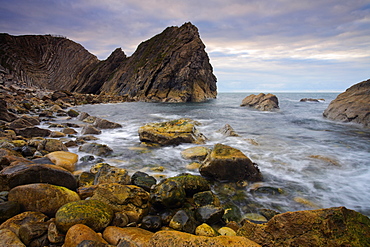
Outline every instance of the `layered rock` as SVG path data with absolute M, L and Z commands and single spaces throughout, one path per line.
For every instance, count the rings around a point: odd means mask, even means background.
M 257 110 L 266 111 L 272 111 L 278 109 L 279 109 L 278 100 L 278 99 L 275 95 L 271 94 L 265 94 L 261 93 L 257 95 L 252 94 L 243 99 L 242 104 L 239 106 L 245 106 L 257 109 Z
M 127 57 L 120 48 L 116 49 L 105 61 L 100 61 L 86 50 L 79 44 L 65 38 L 48 35 L 37 35 L 13 36 L 6 34 L 0 34 L 0 63 L 13 79 L 24 82 L 29 86 L 36 86 L 41 88 L 65 90 L 76 92 L 98 94 L 110 94 L 123 95 L 129 100 L 178 102 L 201 101 L 217 97 L 216 78 L 213 74 L 213 70 L 197 28 L 190 23 L 186 23 L 180 27 L 169 27 L 160 34 L 140 44 L 131 57 Z
M 324 111 L 323 116 L 330 119 L 340 121 L 347 122 L 351 122 L 361 124 L 365 127 L 370 127 L 370 79 L 354 85 L 349 88 L 344 92 L 338 95 L 336 99 L 331 102 L 326 110 Z

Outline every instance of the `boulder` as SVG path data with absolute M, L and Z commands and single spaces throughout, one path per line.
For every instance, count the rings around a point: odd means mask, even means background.
M 125 185 L 130 183 L 131 180 L 126 169 L 115 167 L 104 163 L 98 170 L 95 176 L 94 185 L 96 185 L 104 183 L 117 183 Z
M 205 177 L 223 182 L 228 181 L 237 181 L 244 180 L 253 181 L 253 182 L 262 180 L 262 176 L 256 164 L 255 164 L 246 156 L 239 150 L 226 145 L 220 144 L 216 144 L 211 152 L 203 163 L 199 170 L 200 174 Z
M 89 134 L 97 135 L 101 134 L 101 130 L 100 130 L 93 126 L 89 124 L 87 124 L 82 128 L 81 133 L 83 135 L 91 135 Z
M 41 151 L 43 150 L 48 152 L 63 151 L 68 151 L 68 149 L 63 143 L 63 142 L 57 139 L 46 139 L 40 143 L 37 148 L 40 152 Z
M 105 229 L 103 233 L 103 237 L 109 244 L 113 245 L 117 245 L 121 239 L 126 239 L 131 241 L 137 244 L 138 247 L 149 247 L 150 245 L 148 244 L 150 239 L 153 235 L 153 233 L 147 230 L 135 227 L 127 227 L 123 228 L 112 226 L 110 226 Z
M 173 216 L 170 221 L 168 226 L 175 230 L 182 231 L 189 233 L 194 233 L 197 226 L 197 223 L 192 214 L 184 210 L 178 210 Z
M 174 181 L 178 182 L 185 191 L 187 197 L 191 197 L 196 193 L 210 190 L 210 186 L 207 180 L 204 178 L 198 175 L 194 175 L 187 173 L 183 173 L 176 176 L 168 178 L 169 181 Z
M 206 139 L 195 127 L 195 125 L 192 120 L 186 119 L 173 120 L 173 121 L 158 123 L 149 123 L 144 126 L 140 127 L 138 132 L 139 134 L 140 141 L 143 142 L 155 143 L 163 146 L 168 145 L 177 145 L 183 143 L 191 143 L 200 144 L 204 143 Z
M 246 237 L 264 246 L 330 246 L 370 246 L 370 219 L 367 217 L 355 211 L 342 207 L 324 209 L 290 212 L 279 214 L 275 216 L 265 224 L 257 224 L 247 221 L 245 221 L 243 226 L 238 230 L 237 235 Z
M 77 193 L 68 189 L 64 187 L 47 184 L 43 184 L 39 183 L 37 184 L 31 184 L 21 185 L 11 189 L 8 196 L 8 200 L 16 202 L 20 204 L 22 209 L 27 211 L 31 211 L 40 212 L 52 217 L 57 211 L 60 207 L 67 203 L 80 200 L 80 198 Z
M 141 222 L 141 226 L 142 228 L 147 230 L 154 231 L 154 232 L 160 229 L 162 225 L 161 221 L 161 217 L 156 215 L 146 215 L 148 216 L 144 216 Z
M 225 136 L 232 136 L 237 137 L 239 136 L 229 124 L 224 124 L 226 125 L 217 131 L 218 132 Z
M 7 105 L 6 101 L 2 99 L 0 99 L 0 120 L 6 121 L 7 122 L 11 122 L 17 119 L 18 118 L 17 115 L 14 114 L 10 112 L 8 112 Z
M 65 237 L 64 247 L 77 247 L 82 241 L 86 240 L 90 240 L 94 241 L 98 243 L 108 244 L 101 236 L 97 234 L 94 230 L 87 226 L 82 224 L 76 224 L 71 227 L 67 232 L 66 236 Z
M 11 218 L 7 220 L 3 223 L 0 226 L 0 230 L 3 229 L 8 229 L 15 233 L 18 237 L 19 235 L 19 231 L 21 226 L 28 223 L 43 222 L 47 221 L 49 219 L 48 218 L 45 214 L 38 212 L 26 211 Z
M 78 160 L 78 155 L 70 152 L 62 151 L 56 151 L 46 155 L 47 159 L 48 158 L 56 165 L 66 169 L 67 170 L 71 172 L 73 172 L 75 171 L 75 167 Z
M 8 229 L 0 229 L 0 246 L 15 247 L 26 247 L 26 246 L 19 238 L 15 233 Z
M 79 112 L 75 111 L 77 110 L 69 109 L 67 113 L 69 115 L 67 116 L 74 117 L 78 117 L 79 116 Z
M 257 109 L 257 110 L 266 111 L 272 111 L 280 108 L 279 107 L 278 99 L 275 95 L 271 94 L 265 94 L 261 93 L 257 95 L 252 94 L 243 99 L 243 100 L 240 106 L 245 106 Z
M 200 236 L 212 237 L 216 237 L 216 236 L 220 235 L 217 231 L 212 228 L 212 227 L 205 223 L 203 223 L 197 227 L 195 231 L 195 235 Z
M 77 134 L 77 131 L 72 128 L 67 127 L 66 129 L 65 127 L 62 131 L 62 133 L 66 134 L 67 135 L 72 135 Z
M 12 201 L 6 201 L 0 203 L 0 223 L 1 223 L 10 218 L 20 213 L 21 211 L 21 207 L 19 203 Z
M 113 122 L 109 121 L 105 119 L 100 118 L 96 118 L 93 124 L 94 127 L 102 129 L 108 129 L 121 128 L 122 126 L 123 125 Z
M 365 127 L 370 127 L 370 79 L 354 85 L 349 88 L 344 92 L 338 95 L 336 99 L 332 101 L 324 112 L 323 116 L 329 119 L 338 121 L 347 122 L 351 122 L 363 125 Z
M 34 124 L 30 122 L 23 118 L 19 118 L 15 120 L 8 124 L 7 123 L 7 127 L 14 130 L 14 129 L 25 128 L 34 126 Z
M 21 225 L 20 229 L 19 230 L 19 237 L 23 243 L 27 246 L 35 246 L 34 244 L 30 244 L 36 242 L 40 241 L 41 242 L 47 235 L 46 236 L 48 229 L 48 222 L 34 222 L 32 223 L 28 223 Z
M 218 207 L 213 205 L 204 205 L 206 206 L 202 206 L 196 209 L 196 214 L 195 212 L 196 219 L 200 222 L 210 224 L 214 224 L 220 221 L 222 218 L 224 214 L 224 210 L 222 207 Z
M 66 136 L 67 135 L 59 131 L 53 131 L 50 133 L 50 137 L 53 138 L 61 138 Z
M 211 191 L 202 191 L 204 192 L 199 192 L 193 195 L 193 200 L 196 206 L 199 207 L 209 205 L 220 206 L 220 202 L 217 196 Z
M 168 179 L 162 181 L 158 184 L 151 190 L 150 197 L 150 201 L 153 206 L 159 208 L 176 208 L 182 206 L 183 202 L 185 201 L 186 193 L 181 183 L 177 181 Z
M 29 127 L 15 130 L 16 134 L 22 136 L 26 138 L 39 137 L 46 137 L 50 135 L 51 131 L 46 129 L 44 129 L 37 127 L 33 126 L 35 127 Z
M 0 173 L 0 181 L 2 182 L 0 185 L 1 190 L 8 190 L 17 186 L 26 184 L 39 183 L 46 183 L 65 187 L 74 191 L 77 187 L 77 183 L 76 179 L 73 174 L 66 170 L 60 167 L 54 165 L 42 164 L 18 164 L 20 165 L 15 165 L 4 168 Z
M 232 246 L 235 247 L 260 247 L 260 245 L 244 237 L 238 236 L 221 236 L 213 237 L 197 236 L 192 234 L 176 231 L 159 231 L 152 236 L 149 242 L 149 246 L 156 247 L 188 246 L 216 247 Z
M 104 144 L 94 143 L 86 143 L 79 147 L 79 151 L 82 152 L 90 153 L 99 156 L 106 156 L 110 155 L 113 151 L 111 148 Z
M 99 200 L 111 206 L 112 209 L 116 212 L 124 212 L 129 218 L 130 222 L 139 222 L 143 216 L 147 214 L 149 210 L 149 193 L 143 189 L 137 186 L 131 185 L 124 185 L 116 183 L 110 183 L 108 184 L 99 184 L 97 188 L 94 191 L 94 193 L 91 199 Z
M 157 182 L 155 178 L 143 172 L 138 171 L 134 173 L 131 178 L 131 184 L 135 185 L 144 189 L 145 191 L 150 192 L 151 187 L 155 185 Z
M 196 159 L 200 161 L 203 161 L 206 157 L 210 151 L 210 149 L 206 147 L 198 146 L 197 147 L 193 147 L 185 149 L 186 150 L 181 151 L 181 156 L 186 159 Z
M 91 199 L 89 200 L 82 200 L 68 203 L 59 208 L 55 216 L 57 228 L 62 232 L 66 232 L 73 226 L 77 224 L 83 224 L 89 227 L 93 230 L 98 232 L 101 231 L 109 225 L 113 218 L 113 212 L 111 207 L 105 203 L 101 201 Z

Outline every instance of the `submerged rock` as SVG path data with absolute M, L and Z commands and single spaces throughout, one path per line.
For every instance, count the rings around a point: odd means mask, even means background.
M 264 246 L 346 246 L 370 246 L 370 219 L 359 213 L 342 207 L 337 208 L 333 208 L 314 210 L 291 212 L 276 215 L 265 224 L 255 224 L 248 221 L 245 221 L 243 226 L 236 232 L 240 236 L 244 236 Z
M 279 109 L 278 100 L 278 99 L 275 95 L 271 94 L 265 94 L 261 93 L 257 95 L 252 94 L 243 99 L 242 104 L 239 106 L 246 106 L 254 108 L 258 110 L 267 111 L 272 111 L 278 109 Z
M 239 150 L 226 145 L 220 144 L 216 144 L 211 152 L 208 156 L 199 170 L 200 174 L 205 177 L 223 182 L 230 181 L 248 180 L 249 181 L 258 181 L 262 180 L 262 175 L 259 170 L 257 166 L 246 156 Z
M 206 147 L 198 146 L 200 147 L 194 147 L 188 148 L 182 151 L 181 152 L 181 156 L 186 159 L 196 159 L 202 161 L 204 160 L 210 151 L 210 149 Z
M 345 122 L 351 122 L 361 124 L 365 127 L 370 127 L 370 79 L 356 84 L 347 89 L 346 91 L 338 95 L 336 99 L 332 101 L 324 112 L 323 116 L 329 119 Z
M 186 119 L 173 120 L 173 121 L 158 123 L 151 123 L 144 126 L 140 127 L 138 132 L 139 134 L 140 141 L 143 142 L 155 143 L 163 146 L 168 145 L 178 145 L 182 143 L 193 143 L 200 144 L 204 143 L 206 138 L 195 128 L 195 125 L 192 120 Z

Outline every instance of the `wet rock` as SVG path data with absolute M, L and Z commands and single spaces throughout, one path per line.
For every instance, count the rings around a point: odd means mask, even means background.
M 0 246 L 21 247 L 26 247 L 26 245 L 22 243 L 22 242 L 15 233 L 8 229 L 0 229 Z
M 59 138 L 64 137 L 67 135 L 59 131 L 53 131 L 50 133 L 50 137 L 53 138 Z
M 97 135 L 101 134 L 101 130 L 100 130 L 89 124 L 86 125 L 82 128 L 81 133 L 83 135 L 91 135 L 89 134 Z
M 187 165 L 186 164 L 186 169 L 189 170 L 198 170 L 200 168 L 201 164 L 197 162 L 193 162 L 191 163 Z
M 182 157 L 186 159 L 198 159 L 199 161 L 203 161 L 206 157 L 210 151 L 210 149 L 206 147 L 202 147 L 201 146 L 197 147 L 193 147 L 186 149 L 181 152 Z
M 46 137 L 50 135 L 51 131 L 46 129 L 44 129 L 37 127 L 26 127 L 28 128 L 17 129 L 15 130 L 16 134 L 22 136 L 26 138 L 39 137 Z
M 128 216 L 123 212 L 115 212 L 113 220 L 111 224 L 112 226 L 123 227 L 127 226 L 130 222 L 130 220 Z
M 195 125 L 192 120 L 186 119 L 173 120 L 173 121 L 158 123 L 151 123 L 146 125 L 139 128 L 139 137 L 141 142 L 155 143 L 163 146 L 168 145 L 177 145 L 183 143 L 193 143 L 200 144 L 204 143 L 206 139 L 195 127 Z
M 79 151 L 82 152 L 90 153 L 99 156 L 107 156 L 111 154 L 112 154 L 113 150 L 109 147 L 107 145 L 95 143 L 86 143 L 79 147 Z
M 199 192 L 193 195 L 193 199 L 196 206 L 199 207 L 209 205 L 220 206 L 220 202 L 217 196 L 211 191 L 205 191 L 203 192 Z
M 89 240 L 97 243 L 108 244 L 101 236 L 97 234 L 94 230 L 87 226 L 82 224 L 78 224 L 74 225 L 68 230 L 65 238 L 64 247 L 75 247 L 77 246 L 83 241 Z M 98 245 L 93 245 L 96 246 L 100 246 Z
M 48 158 L 56 165 L 66 169 L 67 170 L 71 172 L 75 171 L 76 164 L 78 160 L 78 155 L 70 152 L 62 151 L 56 151 L 46 155 L 47 159 Z
M 191 246 L 214 247 L 232 246 L 235 247 L 260 247 L 260 245 L 244 237 L 236 236 L 222 236 L 212 237 L 198 236 L 187 233 L 176 231 L 159 231 L 152 236 L 149 243 L 149 246 L 160 246 L 164 247 L 177 246 Z
M 160 216 L 146 215 L 148 216 L 144 216 L 141 222 L 141 227 L 144 229 L 151 231 L 156 231 L 160 229 L 162 225 Z
M 262 194 L 277 195 L 282 194 L 284 193 L 283 189 L 269 186 L 259 186 L 255 188 L 253 188 L 250 190 L 252 194 Z
M 16 115 L 8 111 L 7 106 L 6 100 L 0 99 L 0 120 L 5 120 L 3 121 L 9 122 L 13 121 L 18 118 Z
M 203 223 L 197 227 L 195 231 L 195 235 L 200 236 L 212 237 L 216 237 L 216 236 L 220 235 L 217 231 L 212 228 L 212 227 L 205 223 Z
M 84 199 L 88 198 L 92 197 L 94 192 L 97 187 L 97 185 L 92 185 L 94 186 L 79 187 L 77 190 L 78 195 L 80 196 L 81 200 L 86 200 Z
M 55 223 L 55 218 L 54 221 L 52 221 L 49 223 L 47 235 L 48 239 L 51 243 L 63 243 L 65 238 L 65 235 L 60 232 L 57 228 L 56 224 Z
M 31 156 L 33 155 L 35 151 L 29 146 L 26 145 L 21 148 L 21 152 L 24 157 Z
M 370 219 L 360 213 L 341 207 L 337 208 L 333 208 L 314 210 L 291 212 L 284 213 L 277 215 L 265 224 L 256 224 L 246 221 L 237 233 L 240 236 L 244 236 L 264 246 L 355 246 L 370 246 Z
M 19 230 L 19 237 L 23 243 L 27 245 L 28 246 L 30 246 L 30 243 L 34 240 L 41 237 L 47 233 L 48 227 L 48 223 L 46 222 L 34 222 L 32 223 L 22 224 Z
M 86 118 L 90 116 L 89 114 L 85 112 L 81 112 L 77 118 L 78 120 L 82 121 Z
M 44 150 L 48 152 L 63 151 L 68 151 L 68 149 L 63 143 L 63 142 L 57 139 L 47 139 L 42 142 L 41 143 L 37 148 L 40 151 Z
M 108 129 L 121 128 L 122 126 L 123 125 L 113 122 L 109 121 L 105 119 L 100 118 L 96 118 L 93 124 L 94 127 L 102 129 Z
M 152 176 L 150 176 L 146 173 L 138 171 L 134 173 L 131 178 L 131 184 L 135 185 L 144 189 L 145 191 L 150 192 L 151 187 L 155 185 L 157 183 L 156 179 Z
M 232 202 L 228 202 L 228 203 L 223 204 L 224 211 L 224 215 L 222 216 L 223 220 L 227 223 L 232 222 L 240 222 L 242 218 L 242 214 L 240 208 Z
M 189 233 L 194 233 L 197 226 L 197 224 L 194 218 L 188 213 L 184 210 L 180 210 L 176 212 L 169 223 L 169 227 L 170 227 L 175 230 L 182 231 Z
M 94 174 L 90 172 L 83 172 L 79 175 L 78 184 L 79 182 L 79 187 L 81 187 L 92 186 L 94 183 L 95 178 L 95 174 Z
M 60 167 L 54 165 L 40 164 L 21 164 L 7 167 L 0 172 L 1 190 L 8 190 L 17 186 L 25 184 L 40 183 L 46 183 L 65 187 L 74 191 L 77 187 L 77 182 L 75 177 L 71 173 L 64 169 Z
M 113 226 L 110 226 L 105 229 L 103 233 L 103 237 L 109 244 L 113 245 L 117 245 L 121 239 L 126 239 L 135 243 L 139 246 L 149 246 L 148 243 L 150 239 L 153 235 L 153 233 L 147 230 L 135 227 L 129 227 L 121 228 Z
M 112 209 L 116 212 L 124 212 L 129 218 L 131 222 L 140 222 L 143 216 L 147 214 L 149 209 L 149 193 L 143 189 L 139 187 L 132 185 L 123 185 L 115 183 L 108 184 L 101 184 L 95 189 L 94 194 L 91 199 L 99 200 L 111 206 Z
M 323 99 L 319 99 L 307 98 L 304 98 L 300 99 L 300 102 L 316 102 L 325 101 Z
M 67 114 L 69 115 L 67 116 L 74 117 L 78 117 L 79 116 L 79 112 L 75 111 L 77 110 L 69 109 L 71 110 L 68 110 Z
M 161 182 L 155 186 L 152 190 L 150 194 L 150 200 L 153 206 L 159 208 L 173 208 L 180 207 L 183 203 L 185 199 L 186 195 L 186 193 L 182 185 L 178 182 L 174 180 L 170 180 L 166 179 Z
M 274 210 L 268 209 L 260 209 L 259 211 L 261 215 L 262 215 L 268 220 L 269 220 L 275 216 L 276 215 L 280 214 L 280 213 Z
M 46 215 L 39 212 L 34 212 L 28 211 L 17 215 L 7 220 L 3 223 L 0 226 L 0 230 L 3 229 L 8 229 L 15 233 L 18 237 L 20 227 L 24 224 L 38 222 L 45 222 L 48 218 Z
M 20 213 L 21 212 L 21 208 L 19 203 L 12 201 L 6 201 L 0 203 L 0 223 L 1 223 L 10 218 Z
M 236 233 L 232 228 L 228 227 L 221 227 L 218 231 L 219 234 L 223 236 L 236 236 Z
M 204 162 L 199 171 L 202 176 L 223 182 L 232 181 L 246 180 L 251 181 L 262 181 L 262 176 L 256 164 L 252 163 L 252 161 L 239 150 L 226 145 L 220 144 L 216 144 L 213 149 Z
M 57 212 L 55 216 L 57 228 L 62 232 L 66 232 L 73 226 L 77 224 L 83 224 L 98 232 L 102 230 L 107 227 L 113 218 L 113 212 L 110 206 L 105 203 L 101 201 L 95 200 L 89 199 L 91 200 L 84 200 L 72 202 L 66 204 L 61 207 Z
M 345 122 L 351 122 L 361 124 L 365 127 L 370 127 L 370 99 L 369 95 L 370 83 L 370 79 L 353 85 L 344 92 L 338 95 L 336 99 L 332 101 L 324 112 L 323 116 L 329 119 Z
M 239 136 L 229 124 L 225 124 L 225 126 L 217 131 L 218 132 L 225 136 L 232 136 L 237 137 Z
M 218 207 L 211 205 L 205 205 L 207 206 L 203 206 L 196 209 L 196 211 L 195 215 L 197 220 L 208 224 L 212 224 L 216 223 L 221 220 L 224 214 L 224 210 L 222 207 Z
M 77 131 L 72 128 L 71 128 L 67 127 L 69 128 L 65 128 L 61 131 L 65 134 L 68 135 L 72 135 L 77 134 Z
M 267 220 L 263 215 L 256 213 L 248 213 L 244 215 L 243 218 L 252 222 L 259 223 L 263 223 L 267 222 Z
M 15 120 L 8 124 L 7 123 L 7 127 L 14 130 L 15 129 L 25 128 L 34 126 L 34 124 L 30 122 L 23 118 L 19 118 Z
M 49 184 L 42 184 L 33 184 L 21 185 L 11 189 L 8 196 L 8 200 L 16 202 L 20 204 L 23 210 L 41 212 L 49 216 L 53 216 L 60 207 L 67 203 L 80 200 L 80 199 L 77 193 L 66 188 Z
M 261 93 L 257 95 L 252 94 L 243 99 L 243 100 L 240 106 L 245 106 L 254 108 L 258 110 L 267 111 L 272 111 L 278 109 L 279 109 L 278 103 L 278 99 L 275 95 L 271 94 L 265 94 Z
M 96 185 L 104 183 L 116 183 L 125 185 L 130 183 L 131 180 L 126 169 L 116 167 L 105 164 L 99 168 L 97 173 L 95 176 L 94 185 Z
M 204 191 L 210 190 L 210 186 L 207 180 L 204 178 L 200 176 L 187 173 L 183 173 L 174 177 L 168 178 L 168 180 L 177 182 L 184 188 L 186 195 L 186 196 L 191 197 L 196 193 Z

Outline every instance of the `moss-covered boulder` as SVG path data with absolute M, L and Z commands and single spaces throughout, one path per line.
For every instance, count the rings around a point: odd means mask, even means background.
M 96 172 L 94 183 L 95 185 L 105 183 L 117 183 L 127 185 L 125 184 L 130 184 L 131 179 L 126 169 L 120 168 L 113 166 L 108 165 L 110 164 L 102 163 L 102 166 L 98 168 L 97 173 Z
M 203 134 L 198 131 L 195 126 L 194 121 L 187 119 L 179 119 L 171 121 L 159 123 L 149 123 L 144 126 L 140 127 L 138 132 L 139 134 L 140 141 L 143 142 L 155 143 L 163 146 L 166 145 L 178 145 L 182 143 L 193 143 L 200 144 L 204 143 L 206 139 Z
M 147 214 L 149 210 L 149 193 L 143 189 L 137 186 L 131 185 L 124 185 L 116 183 L 108 183 L 104 184 L 100 184 L 94 191 L 91 199 L 99 200 L 111 206 L 112 209 L 116 212 L 124 212 L 129 218 L 130 222 L 139 222 L 143 216 Z
M 182 246 L 191 246 L 214 247 L 222 247 L 226 246 L 241 247 L 260 247 L 260 245 L 244 237 L 236 236 L 221 236 L 213 237 L 197 236 L 192 234 L 176 231 L 159 231 L 152 236 L 149 242 L 149 246 L 159 246 L 163 247 Z
M 355 211 L 347 209 L 343 207 L 325 209 L 290 212 L 279 214 L 275 216 L 265 224 L 257 224 L 247 221 L 245 221 L 243 226 L 238 230 L 237 235 L 246 237 L 264 246 L 346 246 L 370 246 L 370 219 L 367 217 Z
M 168 178 L 168 180 L 173 181 L 177 181 L 184 189 L 186 193 L 186 196 L 191 197 L 196 193 L 210 190 L 210 186 L 207 180 L 204 178 L 200 176 L 187 173 L 183 173 L 178 175 L 177 176 Z
M 41 212 L 49 216 L 54 216 L 58 209 L 65 204 L 71 202 L 81 200 L 77 193 L 68 189 L 64 187 L 48 184 L 38 183 L 34 184 L 21 185 L 11 189 L 8 196 L 8 200 L 16 202 L 20 204 L 22 209 L 28 211 L 32 211 Z
M 69 203 L 68 203 L 61 207 L 57 212 L 55 217 L 56 221 L 57 228 L 62 232 L 66 232 L 73 226 L 77 224 L 83 224 L 89 227 L 95 231 L 100 231 L 107 227 L 113 218 L 113 211 L 110 206 L 103 202 L 96 200 L 81 200 Z
M 174 208 L 181 207 L 184 201 L 185 201 L 186 193 L 182 185 L 182 184 L 175 180 L 166 179 L 161 182 L 154 187 L 151 191 L 150 196 L 150 201 L 154 207 L 159 208 Z
M 220 144 L 216 144 L 213 149 L 199 169 L 199 171 L 202 176 L 222 182 L 246 180 L 251 181 L 262 181 L 262 175 L 259 170 L 256 164 L 255 164 L 245 155 L 239 150 L 226 145 Z

